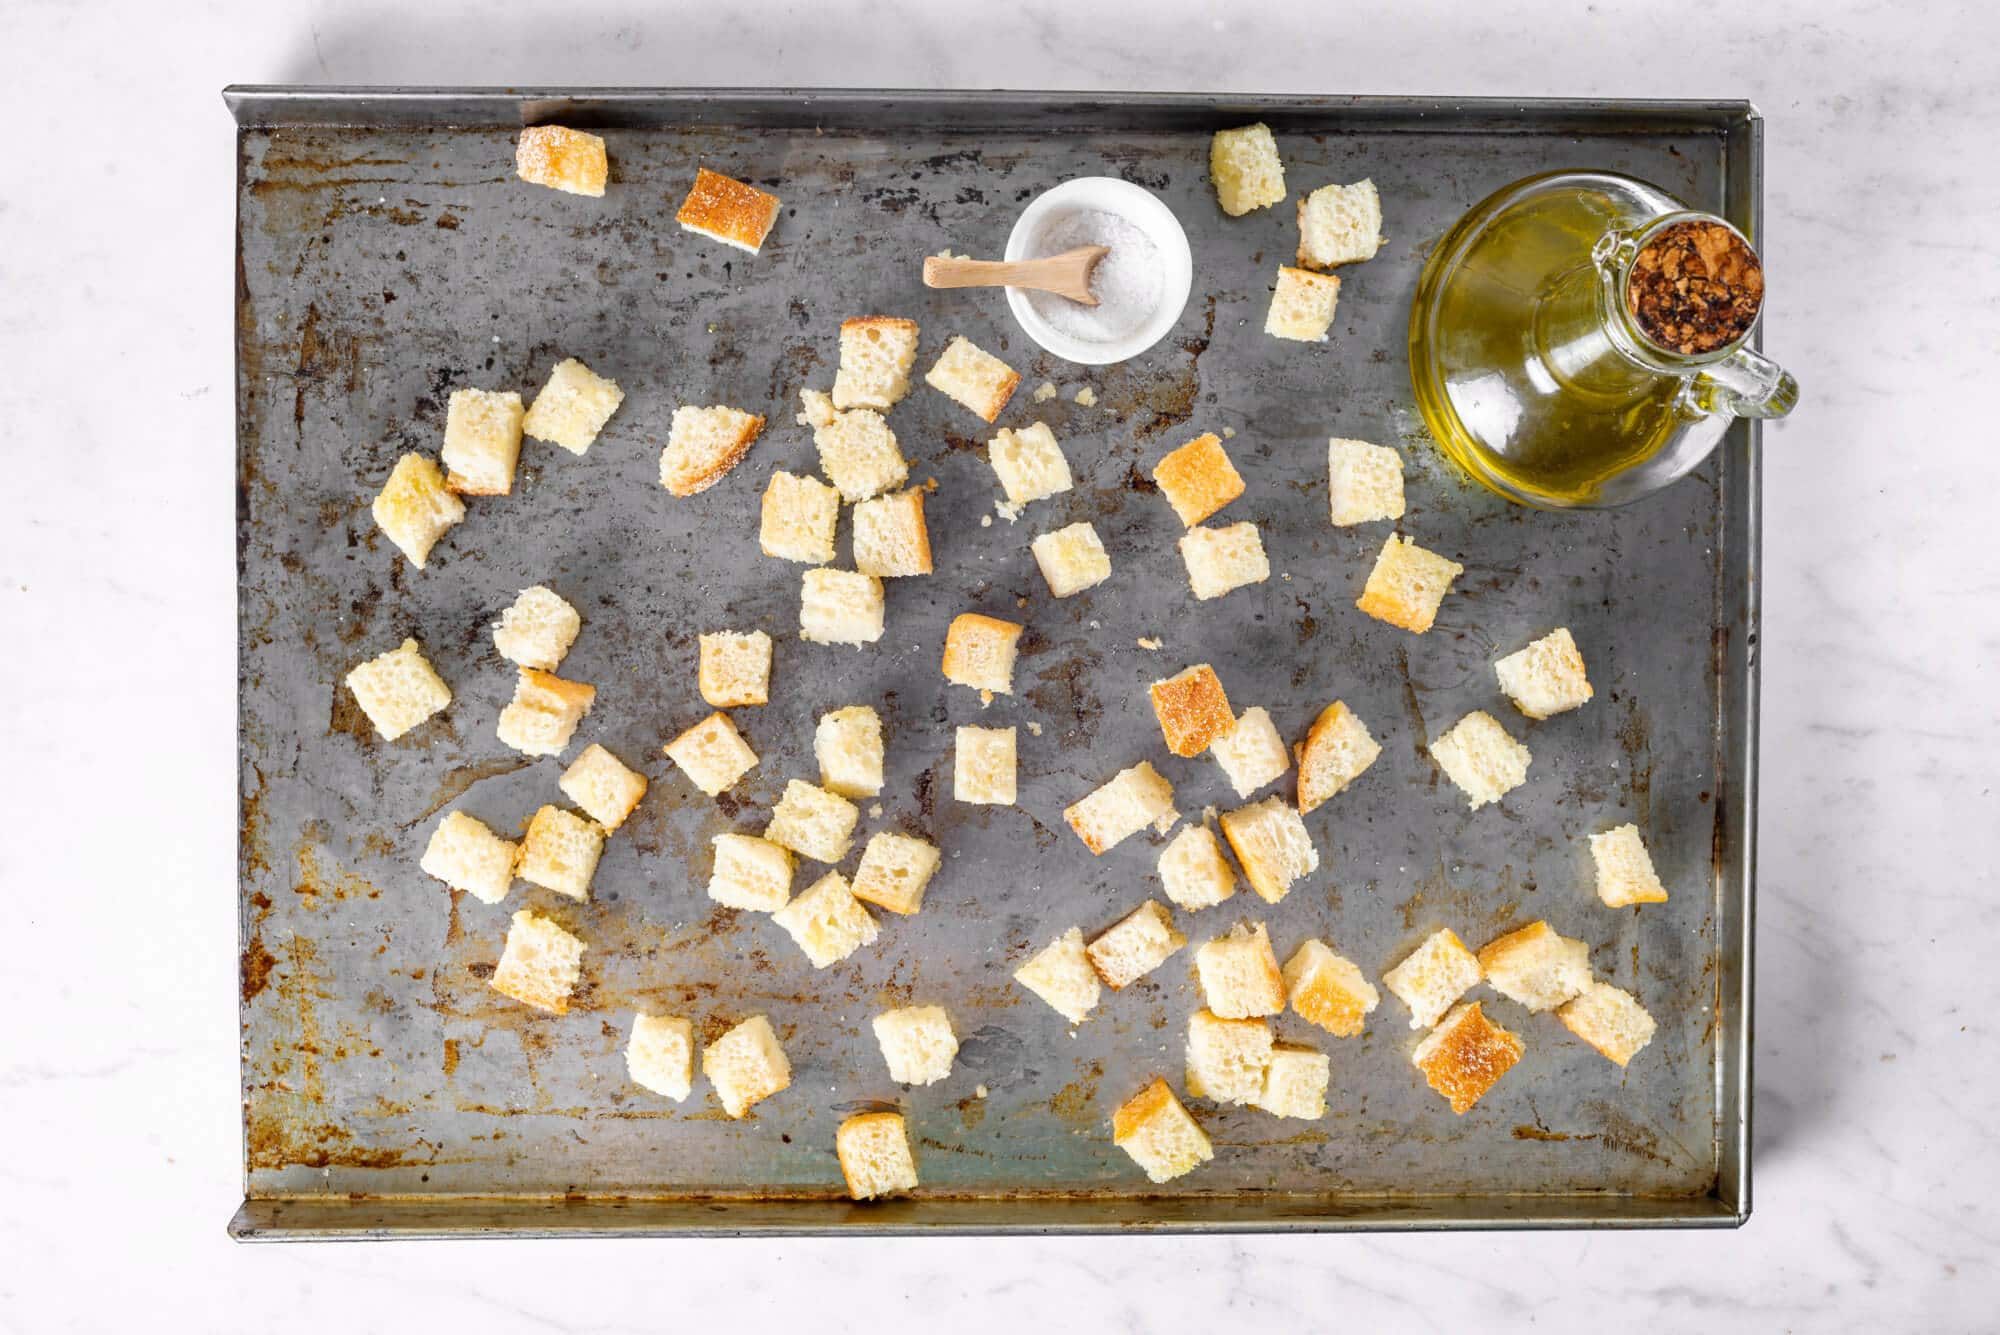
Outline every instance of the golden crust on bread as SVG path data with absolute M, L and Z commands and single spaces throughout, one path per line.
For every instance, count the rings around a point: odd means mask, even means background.
M 558 126 L 535 126 L 522 129 L 517 145 L 516 160 L 517 173 L 522 180 L 570 193 L 599 198 L 604 194 L 608 171 L 605 141 L 599 136 Z
M 1201 755 L 1216 738 L 1229 734 L 1235 726 L 1235 717 L 1223 687 L 1211 665 L 1203 664 L 1192 665 L 1173 677 L 1153 682 L 1150 689 L 1152 703 L 1170 752 L 1184 758 Z
M 1154 479 L 1185 526 L 1191 527 L 1202 522 L 1245 492 L 1245 485 L 1216 435 L 1208 432 L 1167 453 L 1153 470 Z
M 1518 1062 L 1526 1049 L 1519 1037 L 1486 1019 L 1478 1001 L 1457 1006 L 1417 1048 L 1411 1060 L 1422 1070 L 1430 1087 L 1449 1101 L 1455 1114 L 1464 1115 Z
M 683 228 L 753 253 L 758 253 L 782 206 L 779 197 L 705 168 L 698 168 L 696 179 L 675 218 Z

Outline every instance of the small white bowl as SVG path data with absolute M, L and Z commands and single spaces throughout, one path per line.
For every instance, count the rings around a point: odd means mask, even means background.
M 1024 289 L 1006 288 L 1007 303 L 1024 332 L 1045 350 L 1066 360 L 1085 365 L 1106 365 L 1124 361 L 1152 347 L 1175 325 L 1184 310 L 1192 288 L 1192 256 L 1184 229 L 1170 209 L 1149 190 L 1117 178 L 1100 176 L 1071 179 L 1042 193 L 1027 205 L 1011 231 L 1003 256 L 1008 262 L 1030 259 L 1029 247 L 1046 224 L 1062 213 L 1075 210 L 1095 210 L 1119 215 L 1145 233 L 1155 247 L 1163 267 L 1160 305 L 1136 331 L 1114 342 L 1081 339 L 1057 329 L 1035 311 Z

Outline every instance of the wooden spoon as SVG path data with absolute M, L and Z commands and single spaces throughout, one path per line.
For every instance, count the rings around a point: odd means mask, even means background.
M 925 285 L 934 288 L 957 288 L 991 286 L 1019 287 L 1050 292 L 1090 308 L 1100 304 L 1089 288 L 1094 267 L 1108 252 L 1108 246 L 1096 245 L 1076 248 L 1053 256 L 1028 261 L 1002 262 L 957 258 L 927 257 L 922 268 Z

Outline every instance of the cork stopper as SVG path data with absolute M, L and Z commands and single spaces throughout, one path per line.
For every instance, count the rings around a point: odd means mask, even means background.
M 1675 223 L 1658 231 L 1632 261 L 1626 287 L 1627 308 L 1643 334 L 1656 345 L 1685 356 L 1702 356 L 1734 343 L 1749 331 L 1761 308 L 1765 285 L 1759 258 L 1735 231 L 1717 221 L 1696 219 Z

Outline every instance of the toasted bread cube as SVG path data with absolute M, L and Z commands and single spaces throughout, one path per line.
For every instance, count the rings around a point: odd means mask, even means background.
M 1411 1061 L 1423 1072 L 1430 1087 L 1448 1100 L 1455 1114 L 1462 1115 L 1470 1110 L 1523 1055 L 1525 1048 L 1519 1037 L 1486 1019 L 1478 1001 L 1456 1006 L 1414 1050 Z
M 999 359 L 983 351 L 962 336 L 954 336 L 941 356 L 925 376 L 926 383 L 988 422 L 994 422 L 1018 386 L 1021 376 Z
M 1267 711 L 1254 706 L 1237 718 L 1232 729 L 1211 741 L 1209 752 L 1222 767 L 1238 797 L 1247 798 L 1260 788 L 1283 776 L 1290 767 L 1290 755 Z
M 1299 813 L 1275 794 L 1264 801 L 1221 814 L 1222 829 L 1253 890 L 1268 903 L 1276 904 L 1285 897 L 1296 882 L 1318 869 L 1319 858 Z
M 1329 442 L 1329 491 L 1331 523 L 1339 528 L 1372 521 L 1400 519 L 1406 513 L 1401 456 L 1393 449 L 1355 440 L 1332 438 Z
M 832 391 L 833 406 L 841 410 L 861 407 L 885 413 L 910 392 L 910 376 L 918 346 L 919 328 L 917 321 L 893 317 L 875 316 L 843 320 L 839 338 L 839 365 Z
M 963 613 L 954 618 L 948 629 L 942 660 L 942 672 L 949 681 L 975 689 L 1000 694 L 1012 694 L 1012 672 L 1016 659 L 1017 643 L 1025 628 L 1022 624 L 973 613 Z
M 1502 995 L 1534 1012 L 1553 1009 L 1581 994 L 1592 982 L 1588 945 L 1582 940 L 1561 937 L 1543 920 L 1501 936 L 1480 949 L 1477 958 L 1487 983 Z
M 821 773 L 822 787 L 844 797 L 878 796 L 883 785 L 884 747 L 880 717 L 871 706 L 852 706 L 828 712 L 820 718 L 815 730 L 814 749 Z
M 499 716 L 496 731 L 499 741 L 530 756 L 558 755 L 567 747 L 577 727 L 594 702 L 595 690 L 590 685 L 563 679 L 537 669 L 520 668 L 513 698 Z
M 522 909 L 513 915 L 501 957 L 489 981 L 491 987 L 512 999 L 559 1015 L 567 1012 L 569 1000 L 580 977 L 580 959 L 587 945 L 550 919 Z
M 1419 635 L 1431 628 L 1443 598 L 1464 567 L 1393 533 L 1386 540 L 1356 605 L 1366 614 Z
M 917 1005 L 889 1010 L 873 1018 L 872 1027 L 894 1082 L 919 1086 L 932 1084 L 949 1077 L 959 1045 L 949 1017 L 942 1005 Z
M 628 1074 L 635 1083 L 655 1093 L 678 1102 L 686 1100 L 692 1089 L 694 1052 L 692 1023 L 686 1018 L 650 1015 L 642 1012 L 635 1015 L 625 1054 Z
M 1246 486 L 1215 433 L 1207 433 L 1187 442 L 1164 456 L 1153 470 L 1153 477 L 1184 526 L 1193 528 L 1243 494 Z
M 1319 714 L 1298 750 L 1298 804 L 1301 812 L 1307 814 L 1344 789 L 1370 767 L 1382 752 L 1363 722 L 1342 701 L 1335 701 Z
M 482 822 L 460 811 L 451 811 L 436 827 L 419 862 L 422 871 L 445 882 L 451 889 L 465 891 L 486 904 L 502 903 L 510 887 L 520 850 L 516 843 L 503 839 Z
M 778 196 L 704 168 L 698 168 L 696 178 L 675 219 L 684 230 L 702 235 L 756 255 L 780 213 L 781 202 Z
M 489 495 L 510 493 L 522 440 L 523 407 L 519 393 L 513 391 L 497 392 L 466 388 L 453 391 L 449 400 L 444 444 L 441 453 L 448 489 L 461 494 Z
M 1072 927 L 1013 972 L 1014 979 L 1060 1013 L 1073 1025 L 1083 1023 L 1098 1003 L 1101 995 L 1099 978 L 1091 963 L 1079 928 Z
M 1655 1021 L 1631 993 L 1606 983 L 1593 981 L 1578 996 L 1558 1007 L 1557 1016 L 1567 1028 L 1609 1060 L 1622 1067 L 1650 1042 L 1656 1031 Z
M 1004 491 L 1008 504 L 1017 508 L 1073 489 L 1073 479 L 1065 456 L 1051 429 L 1041 421 L 1019 430 L 1001 429 L 988 446 L 988 459 Z
M 1269 579 L 1270 569 L 1256 524 L 1242 522 L 1224 528 L 1216 529 L 1198 526 L 1188 530 L 1179 541 L 1179 548 L 1188 571 L 1192 591 L 1198 600 L 1214 599 L 1238 588 Z
M 1165 1183 L 1183 1175 L 1214 1157 L 1211 1142 L 1162 1078 L 1156 1077 L 1148 1086 L 1116 1109 L 1112 1121 L 1115 1144 L 1126 1152 L 1153 1183 Z
M 1281 265 L 1265 325 L 1267 335 L 1293 341 L 1326 342 L 1336 311 L 1340 280 L 1337 276 Z
M 824 472 L 847 502 L 856 504 L 901 487 L 908 478 L 908 466 L 894 433 L 880 413 L 865 408 L 842 412 L 833 408 L 831 399 L 822 391 L 807 389 L 800 392 L 804 410 L 796 420 L 813 428 L 814 438 Z
M 1120 990 L 1156 968 L 1186 943 L 1186 938 L 1175 926 L 1170 911 L 1156 901 L 1148 900 L 1137 909 L 1089 943 L 1087 950 L 1090 961 L 1103 981 L 1114 990 Z
M 1260 122 L 1235 129 L 1216 132 L 1211 140 L 1210 173 L 1221 208 L 1232 217 L 1281 202 L 1287 195 L 1283 166 L 1274 138 L 1268 126 Z
M 382 739 L 392 742 L 449 705 L 453 695 L 422 654 L 416 639 L 405 639 L 398 648 L 356 666 L 345 677 L 346 684 Z
M 667 444 L 663 447 L 660 463 L 660 483 L 675 497 L 689 497 L 712 487 L 737 466 L 762 431 L 766 418 L 730 407 L 718 405 L 704 407 L 682 406 L 674 410 Z
M 1158 871 L 1169 899 L 1181 909 L 1194 910 L 1219 904 L 1235 894 L 1235 877 L 1214 834 L 1206 825 L 1197 823 L 1185 827 L 1163 848 L 1158 861 Z
M 543 805 L 533 816 L 524 835 L 517 875 L 533 884 L 583 902 L 589 899 L 590 884 L 603 849 L 605 832 L 593 822 L 554 805 Z
M 921 908 L 925 889 L 941 863 L 942 855 L 936 846 L 923 839 L 882 831 L 871 836 L 865 847 L 851 889 L 857 898 L 899 915 L 915 915 Z
M 1269 1025 L 1262 1019 L 1224 1019 L 1203 1008 L 1190 1017 L 1186 1046 L 1185 1080 L 1189 1096 L 1223 1103 L 1248 1104 L 1262 1092 L 1264 1072 L 1271 1058 L 1273 1040 Z
M 800 620 L 800 637 L 808 642 L 859 646 L 880 641 L 885 629 L 885 607 L 882 582 L 876 576 L 819 566 L 803 573 Z
M 1524 783 L 1532 757 L 1527 747 L 1513 739 L 1497 721 L 1482 711 L 1473 711 L 1429 745 L 1431 754 L 1455 785 L 1465 793 L 1472 810 L 1498 801 L 1508 792 Z
M 1282 1118 L 1317 1120 L 1326 1114 L 1325 1098 L 1330 1079 L 1330 1060 L 1327 1055 L 1309 1047 L 1287 1044 L 1274 1044 L 1258 1095 L 1249 1101 L 1251 1106 Z
M 1668 893 L 1659 878 L 1636 825 L 1630 823 L 1590 837 L 1590 847 L 1596 870 L 1596 891 L 1604 904 L 1613 908 L 1668 901 Z
M 813 565 L 831 563 L 835 558 L 835 544 L 840 497 L 838 490 L 814 478 L 777 470 L 772 473 L 761 501 L 759 542 L 766 556 Z
M 933 568 L 930 541 L 925 519 L 922 489 L 915 489 L 870 499 L 855 505 L 853 516 L 853 547 L 856 565 L 860 573 L 878 577 L 905 577 L 932 574 Z
M 705 702 L 719 709 L 744 706 L 760 706 L 768 703 L 773 643 L 768 633 L 761 631 L 748 632 L 720 631 L 699 635 L 698 689 Z
M 920 1185 L 903 1115 L 892 1112 L 854 1114 L 842 1121 L 836 1133 L 836 1152 L 850 1196 L 858 1202 L 912 1190 Z
M 1219 1017 L 1232 1020 L 1281 1014 L 1286 1004 L 1285 984 L 1264 924 L 1242 923 L 1196 949 L 1197 973 L 1208 1009 Z
M 1314 938 L 1303 943 L 1283 967 L 1282 974 L 1291 1007 L 1300 1017 L 1339 1037 L 1353 1037 L 1364 1031 L 1366 1015 L 1379 1005 L 1379 994 L 1356 965 Z
M 714 862 L 706 893 L 713 900 L 729 908 L 773 914 L 789 903 L 794 863 L 789 849 L 761 837 L 727 832 L 713 837 Z
M 958 801 L 974 804 L 1011 805 L 1017 801 L 1017 754 L 1016 729 L 960 726 L 956 730 L 954 770 L 954 796 Z
M 1431 934 L 1413 953 L 1383 975 L 1383 985 L 1408 1006 L 1411 1012 L 1410 1029 L 1429 1028 L 1483 976 L 1478 959 L 1448 927 Z
M 1299 266 L 1319 270 L 1370 259 L 1380 249 L 1382 217 L 1378 192 L 1371 179 L 1345 185 L 1331 184 L 1315 189 L 1297 203 L 1297 220 L 1300 234 L 1296 257 Z
M 493 640 L 498 653 L 522 667 L 554 673 L 579 634 L 581 622 L 576 609 L 554 591 L 538 585 L 523 589 L 493 628 Z
M 370 509 L 375 522 L 415 567 L 422 570 L 432 549 L 444 533 L 464 519 L 466 511 L 463 501 L 449 489 L 436 462 L 424 455 L 413 452 L 401 455 Z
M 732 786 L 760 762 L 758 756 L 743 738 L 727 714 L 717 711 L 682 733 L 664 746 L 663 751 L 703 793 L 711 797 L 717 796 Z
M 824 969 L 842 961 L 862 946 L 876 941 L 878 926 L 865 907 L 852 894 L 845 877 L 832 870 L 773 915 L 771 919 L 792 936 L 816 969 Z
M 518 138 L 516 153 L 517 174 L 522 180 L 565 192 L 594 197 L 604 196 L 608 170 L 605 141 L 597 135 L 553 125 L 525 127 Z
M 1178 757 L 1199 756 L 1218 738 L 1235 729 L 1236 721 L 1222 684 L 1211 665 L 1205 663 L 1191 666 L 1170 678 L 1153 682 L 1150 688 L 1151 700 L 1169 750 Z
M 1523 714 L 1532 719 L 1542 720 L 1579 707 L 1591 699 L 1594 693 L 1586 675 L 1584 663 L 1569 630 L 1561 626 L 1544 637 L 1496 661 L 1495 667 L 1501 689 L 1508 695 Z
M 1079 522 L 1033 539 L 1031 546 L 1032 554 L 1053 596 L 1063 598 L 1082 592 L 1108 579 L 1111 573 L 1111 561 L 1092 525 L 1087 522 Z
M 559 779 L 559 788 L 607 832 L 618 829 L 642 798 L 648 785 L 644 776 L 628 768 L 603 746 L 593 743 L 584 750 Z
M 523 426 L 526 435 L 580 456 L 585 454 L 624 399 L 623 391 L 614 380 L 597 375 L 576 358 L 566 358 L 553 367 L 551 374 L 529 408 Z
M 1065 819 L 1092 852 L 1099 855 L 1149 825 L 1163 835 L 1178 821 L 1171 784 L 1146 760 L 1124 770 L 1064 811 Z
M 702 1051 L 702 1072 L 713 1084 L 726 1112 L 733 1118 L 742 1118 L 754 1104 L 787 1088 L 791 1082 L 791 1066 L 767 1017 L 759 1014 L 741 1022 Z
M 797 779 L 790 780 L 774 810 L 764 837 L 806 858 L 829 864 L 837 864 L 846 857 L 854 830 L 860 818 L 859 808 L 842 796 Z

